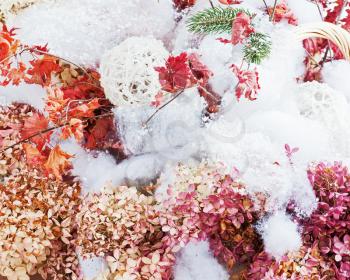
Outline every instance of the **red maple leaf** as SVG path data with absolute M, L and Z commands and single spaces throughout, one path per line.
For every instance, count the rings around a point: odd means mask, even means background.
M 232 67 L 234 73 L 237 77 L 239 81 L 237 86 L 235 90 L 235 94 L 238 101 L 242 96 L 250 100 L 256 100 L 256 96 L 260 88 L 259 81 L 258 73 L 256 69 L 252 70 L 242 70 L 235 65 L 234 64 L 230 67 Z
M 52 73 L 58 72 L 61 68 L 58 63 L 56 59 L 50 56 L 44 55 L 43 58 L 30 61 L 32 68 L 28 69 L 27 74 L 29 77 L 25 77 L 25 81 L 30 84 L 36 84 L 40 85 L 44 87 L 49 85 L 51 81 L 51 77 Z
M 175 6 L 178 10 L 182 10 L 189 7 L 193 6 L 196 2 L 196 0 L 174 0 L 174 4 Z
M 50 139 L 52 132 L 46 132 L 44 131 L 48 129 L 49 122 L 42 114 L 38 113 L 34 113 L 33 116 L 30 117 L 25 120 L 24 123 L 23 127 L 20 133 L 21 135 L 22 140 L 30 138 L 30 141 L 36 144 L 38 149 L 41 150 Z
M 23 146 L 24 152 L 25 150 L 27 164 L 31 166 L 36 166 L 34 167 L 42 166 L 45 162 L 47 158 L 34 146 L 30 144 L 26 143 L 24 143 Z
M 243 2 L 242 0 L 219 0 L 220 3 L 226 5 L 228 5 L 239 4 Z
M 297 19 L 293 13 L 287 5 L 285 1 L 286 0 L 281 0 L 283 1 L 274 8 L 275 7 L 269 7 L 267 11 L 269 15 L 272 15 L 274 12 L 273 21 L 275 22 L 279 22 L 285 19 L 287 20 L 289 24 L 293 25 L 297 25 L 298 24 L 298 20 Z
M 0 83 L 0 85 L 5 86 L 6 86 L 11 83 L 14 85 L 18 86 L 24 78 L 25 77 L 25 73 L 26 67 L 24 63 L 20 62 L 18 64 L 18 68 L 11 68 L 8 70 L 7 68 L 6 71 L 3 67 L 2 75 L 4 76 L 4 80 Z
M 87 101 L 82 100 L 78 105 L 69 110 L 69 116 L 73 118 L 87 118 L 94 117 L 95 115 L 94 111 L 100 107 L 99 98 L 94 98 L 93 100 Z
M 200 85 L 205 86 L 208 82 L 209 78 L 213 76 L 213 74 L 206 65 L 205 65 L 199 60 L 199 56 L 195 53 L 191 53 L 188 58 L 189 64 L 191 70 L 193 75 L 200 84 Z
M 342 27 L 348 31 L 350 31 L 350 9 L 347 9 L 346 12 L 346 17 L 341 20 L 343 23 Z
M 343 9 L 344 3 L 345 5 L 344 0 L 336 0 L 331 3 L 331 5 L 329 5 L 328 1 L 324 1 L 323 5 L 325 8 L 327 14 L 326 15 L 324 19 L 325 21 L 336 24 L 340 16 Z
M 56 145 L 54 149 L 52 149 L 46 162 L 44 165 L 45 168 L 48 173 L 53 173 L 57 179 L 62 179 L 62 174 L 64 174 L 70 167 L 71 169 L 71 164 L 68 159 L 72 158 L 72 156 L 62 151 L 58 145 Z
M 72 136 L 74 136 L 77 141 L 80 142 L 82 141 L 83 137 L 83 131 L 84 127 L 83 123 L 80 119 L 72 118 L 69 123 L 69 124 L 63 127 L 62 130 L 61 139 L 67 139 L 71 137 Z
M 233 45 L 236 45 L 243 42 L 249 35 L 255 31 L 251 23 L 251 17 L 245 13 L 243 12 L 239 12 L 235 18 L 232 23 L 232 36 L 231 41 Z
M 165 67 L 155 67 L 155 69 L 159 74 L 159 79 L 163 90 L 168 92 L 175 93 L 179 91 L 189 87 L 193 85 L 197 81 L 193 75 L 188 63 L 188 59 L 187 54 L 184 52 L 177 56 L 170 56 L 166 62 Z

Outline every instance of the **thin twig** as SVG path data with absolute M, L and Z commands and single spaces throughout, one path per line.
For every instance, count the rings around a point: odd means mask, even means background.
M 277 5 L 278 0 L 275 0 L 272 13 L 270 17 L 270 21 L 272 21 L 273 23 L 274 18 Z
M 1 154 L 7 150 L 12 148 L 23 143 L 27 142 L 32 139 L 38 136 L 40 136 L 47 133 L 63 127 L 70 125 L 69 122 L 65 122 L 64 124 L 52 127 L 38 132 L 32 135 L 13 144 L 1 150 L 0 153 Z M 87 122 L 94 119 L 97 119 L 105 117 L 114 115 L 114 114 L 110 112 L 110 113 L 103 114 L 89 118 L 83 121 L 83 123 Z
M 34 52 L 38 52 L 38 53 L 54 57 L 58 59 L 66 62 L 82 70 L 85 74 L 91 78 L 91 76 L 84 67 L 81 66 L 67 59 L 61 57 L 57 55 L 52 54 L 41 50 L 35 49 L 33 49 Z
M 264 4 L 268 14 L 269 14 L 268 7 L 268 6 L 265 0 L 262 0 Z
M 212 8 L 214 8 L 214 5 L 212 1 L 213 0 L 209 0 L 209 2 Z
M 143 125 L 145 128 L 148 124 L 157 113 L 165 107 L 172 102 L 181 95 L 184 91 L 184 89 L 183 89 L 178 93 L 171 99 L 160 107 L 147 119 Z
M 13 144 L 1 150 L 0 153 L 1 154 L 7 150 L 12 148 L 18 145 L 26 142 L 30 140 L 35 137 L 45 134 L 49 132 L 63 127 L 67 125 L 67 123 L 66 123 L 59 126 L 52 127 L 41 131 L 34 134 Z

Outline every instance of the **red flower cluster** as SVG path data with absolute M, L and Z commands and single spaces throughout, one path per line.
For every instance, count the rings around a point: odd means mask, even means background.
M 332 165 L 321 163 L 308 171 L 309 179 L 313 186 L 316 194 L 319 200 L 319 205 L 317 209 L 310 218 L 303 222 L 304 228 L 304 244 L 311 246 L 317 246 L 322 256 L 330 265 L 335 272 L 337 279 L 344 280 L 350 278 L 350 235 L 349 231 L 350 225 L 350 175 L 348 169 L 339 163 Z

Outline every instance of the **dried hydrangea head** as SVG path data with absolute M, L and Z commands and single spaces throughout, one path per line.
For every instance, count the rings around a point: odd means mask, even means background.
M 163 64 L 169 54 L 160 40 L 146 37 L 130 37 L 117 46 L 106 53 L 103 57 L 101 61 L 100 71 L 101 75 L 101 83 L 105 91 L 106 96 L 115 106 L 145 105 L 152 103 L 161 89 L 158 74 L 153 68 Z
M 40 273 L 46 280 L 48 276 L 57 279 L 63 279 L 68 275 L 73 279 L 78 277 L 79 269 L 74 246 L 75 217 L 80 205 L 80 186 L 76 183 L 66 183 L 58 181 L 27 164 L 26 154 L 21 144 L 0 154 L 0 168 L 1 172 L 0 189 L 0 249 L 2 256 L 0 260 L 0 275 L 5 276 L 9 279 L 28 279 L 29 275 Z M 7 107 L 0 107 L 0 129 L 3 133 L 2 145 L 8 146 L 18 141 L 19 128 L 24 120 L 34 112 L 30 106 L 17 104 Z
M 4 20 L 12 14 L 16 14 L 20 11 L 36 3 L 45 0 L 2 0 L 0 3 L 0 21 Z

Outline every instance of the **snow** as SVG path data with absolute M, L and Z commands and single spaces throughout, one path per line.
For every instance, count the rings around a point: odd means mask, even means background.
M 292 11 L 298 20 L 298 24 L 300 25 L 308 23 L 312 23 L 322 21 L 321 15 L 320 15 L 316 4 L 311 2 L 307 0 L 287 0 L 287 4 L 288 6 Z M 321 5 L 320 2 L 319 5 Z
M 104 259 L 100 257 L 94 257 L 90 259 L 84 259 L 80 257 L 79 260 L 84 278 L 84 280 L 92 280 L 96 277 L 100 275 L 107 267 L 107 265 Z
M 347 99 L 349 103 L 350 99 L 350 85 L 349 80 L 350 66 L 350 62 L 345 60 L 336 60 L 338 61 L 333 61 L 325 64 L 322 71 L 322 75 L 324 82 L 330 86 L 332 88 L 342 93 Z
M 151 153 L 132 157 L 129 159 L 117 164 L 112 156 L 105 152 L 90 152 L 84 149 L 76 143 L 72 138 L 66 141 L 61 143 L 61 149 L 75 157 L 71 161 L 73 165 L 72 174 L 78 177 L 83 186 L 82 190 L 83 194 L 100 192 L 108 185 L 115 186 L 125 184 L 132 186 L 145 185 L 156 179 L 165 164 L 165 161 Z
M 207 241 L 203 241 L 199 242 L 191 242 L 182 250 L 177 258 L 177 263 L 175 267 L 175 280 L 224 280 L 229 279 L 229 275 L 222 266 L 221 266 L 210 252 L 209 249 L 209 245 Z
M 308 216 L 315 209 L 317 201 L 306 175 L 307 166 L 313 162 L 340 159 L 350 163 L 350 138 L 348 130 L 350 103 L 349 62 L 341 60 L 325 64 L 322 74 L 324 84 L 314 83 L 297 84 L 296 78 L 303 73 L 305 52 L 301 43 L 293 39 L 294 28 L 285 22 L 272 26 L 262 14 L 263 1 L 247 0 L 241 5 L 250 8 L 256 14 L 256 29 L 270 34 L 273 45 L 271 55 L 258 67 L 261 88 L 256 101 L 235 101 L 234 90 L 237 81 L 229 67 L 233 64 L 241 65 L 242 47 L 223 44 L 215 40 L 222 35 L 195 36 L 187 31 L 186 20 L 197 11 L 209 6 L 209 1 L 199 0 L 192 10 L 179 16 L 181 20 L 176 24 L 171 0 L 69 0 L 60 0 L 37 4 L 26 9 L 8 23 L 19 28 L 19 38 L 29 44 L 48 44 L 52 52 L 75 62 L 87 65 L 98 65 L 104 53 L 131 36 L 152 36 L 162 41 L 168 50 L 175 54 L 185 51 L 197 51 L 202 61 L 215 75 L 209 80 L 214 90 L 223 97 L 222 110 L 207 124 L 203 123 L 202 112 L 205 107 L 204 101 L 194 89 L 188 89 L 179 97 L 159 112 L 145 125 L 146 121 L 157 109 L 148 105 L 115 108 L 114 113 L 128 159 L 118 164 L 108 152 L 93 152 L 85 150 L 71 139 L 61 144 L 63 150 L 74 155 L 72 172 L 83 184 L 83 194 L 101 191 L 107 184 L 137 186 L 153 182 L 161 176 L 162 185 L 156 192 L 162 194 L 174 179 L 174 165 L 180 162 L 195 164 L 206 158 L 224 163 L 229 170 L 236 166 L 240 172 L 240 179 L 246 185 L 248 193 L 253 196 L 260 192 L 266 194 L 268 216 L 263 219 L 259 227 L 264 241 L 266 251 L 277 258 L 300 247 L 301 241 L 297 226 L 284 212 L 286 205 L 293 199 L 299 215 Z M 189 243 L 179 254 L 175 271 L 175 280 L 228 280 L 228 274 L 210 253 L 207 242 Z M 18 87 L 0 88 L 0 104 L 5 105 L 14 102 L 26 102 L 43 112 L 45 90 L 37 86 L 22 85 Z M 321 21 L 316 5 L 306 0 L 288 0 L 288 4 L 301 24 Z M 95 277 L 104 263 L 99 258 L 81 261 L 85 277 Z M 313 98 L 322 91 L 330 102 L 322 109 Z M 289 161 L 284 150 L 285 143 L 300 150 Z M 269 0 L 267 5 L 273 5 L 274 0 Z
M 270 254 L 277 259 L 280 259 L 285 253 L 297 251 L 302 245 L 300 234 L 299 234 L 297 225 L 289 219 L 289 217 L 284 213 L 278 212 L 272 216 L 267 219 L 263 224 L 261 229 L 264 243 L 264 248 L 266 252 Z
M 174 13 L 171 0 L 161 0 L 163 1 L 151 0 L 147 1 L 141 0 L 136 0 L 132 1 L 126 0 L 72 0 L 70 1 L 51 1 L 47 3 L 39 3 L 26 9 L 17 16 L 8 21 L 8 26 L 15 26 L 19 28 L 18 32 L 19 38 L 28 44 L 33 45 L 45 45 L 47 42 L 51 52 L 55 54 L 81 64 L 95 65 L 100 60 L 101 56 L 106 50 L 110 49 L 129 36 L 140 36 L 146 34 L 161 38 L 165 37 L 169 31 L 171 31 L 174 25 L 173 14 Z
M 41 88 L 40 86 L 36 85 L 22 84 L 18 86 L 14 86 L 0 87 L 0 105 L 7 106 L 14 102 L 31 104 L 30 105 L 36 109 L 42 112 L 44 110 L 46 93 L 45 89 Z

